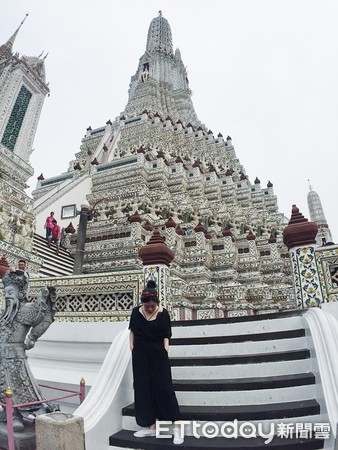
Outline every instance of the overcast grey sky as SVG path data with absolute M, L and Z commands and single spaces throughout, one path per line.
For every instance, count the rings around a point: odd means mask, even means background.
M 144 52 L 149 24 L 161 9 L 171 25 L 174 46 L 181 50 L 183 62 L 187 66 L 193 102 L 198 116 L 213 132 L 231 136 L 237 154 L 252 183 L 257 175 L 264 187 L 270 179 L 278 196 L 280 211 L 290 218 L 291 206 L 295 202 L 305 216 L 309 216 L 307 207 L 308 179 L 320 196 L 334 240 L 338 240 L 338 224 L 337 195 L 334 189 L 337 184 L 338 104 L 338 2 L 334 0 L 137 0 L 120 1 L 106 0 L 60 0 L 53 2 L 42 0 L 1 0 L 0 43 L 5 42 L 28 11 L 29 16 L 16 40 L 15 50 L 24 55 L 37 56 L 44 50 L 49 52 L 46 62 L 47 79 L 50 83 L 51 94 L 44 104 L 31 159 L 36 174 L 30 181 L 31 188 L 35 188 L 37 176 L 42 172 L 46 178 L 67 171 L 69 162 L 78 150 L 86 128 L 103 126 L 108 119 L 112 120 L 125 108 L 130 78 L 137 70 L 138 60 Z

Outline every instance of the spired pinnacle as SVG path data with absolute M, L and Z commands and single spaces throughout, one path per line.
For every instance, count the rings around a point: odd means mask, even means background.
M 158 52 L 171 55 L 173 54 L 173 50 L 172 37 L 171 29 L 169 23 L 162 15 L 162 11 L 159 11 L 159 15 L 151 21 L 148 32 L 146 50 L 150 52 Z
M 29 14 L 30 13 L 26 13 L 26 14 L 24 18 L 20 24 L 17 30 L 18 31 L 21 27 L 25 21 Z
M 166 116 L 174 125 L 179 119 L 183 123 L 191 123 L 194 130 L 201 124 L 197 116 L 192 102 L 186 68 L 178 52 L 173 53 L 172 33 L 169 22 L 160 14 L 151 21 L 148 31 L 146 51 L 139 60 L 137 71 L 131 79 L 128 102 L 120 120 L 126 117 L 135 117 L 141 114 L 148 114 L 148 118 L 158 118 L 162 121 Z
M 21 22 L 19 26 L 13 34 L 8 40 L 6 43 L 1 46 L 0 47 L 0 63 L 2 59 L 3 60 L 10 58 L 12 55 L 13 44 L 14 44 L 16 37 L 21 27 L 25 21 L 29 14 L 27 13 L 24 18 Z
M 308 207 L 310 215 L 310 220 L 318 224 L 327 224 L 326 218 L 324 212 L 320 198 L 317 192 L 312 189 L 312 185 L 307 195 L 307 197 Z

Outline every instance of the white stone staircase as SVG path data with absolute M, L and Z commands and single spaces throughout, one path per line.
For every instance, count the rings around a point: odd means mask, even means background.
M 221 436 L 210 439 L 203 437 L 197 438 L 193 436 L 192 429 L 187 425 L 184 445 L 174 446 L 171 440 L 152 437 L 134 439 L 133 432 L 139 428 L 135 421 L 133 403 L 122 409 L 122 429 L 110 437 L 110 449 L 126 448 L 151 450 L 158 449 L 168 450 L 173 448 L 190 449 L 200 448 L 225 449 L 305 449 L 334 449 L 333 436 L 328 440 L 317 438 L 294 437 L 289 439 L 277 437 L 277 426 L 281 423 L 292 425 L 328 422 L 321 390 L 321 381 L 319 376 L 315 358 L 311 357 L 311 337 L 306 335 L 306 325 L 301 311 L 294 311 L 277 314 L 228 319 L 218 319 L 207 321 L 174 322 L 170 351 L 173 378 L 175 389 L 182 413 L 182 420 L 197 421 L 201 427 L 211 421 L 220 427 L 224 422 L 238 420 L 239 425 L 248 421 L 257 426 L 261 422 L 264 432 L 271 430 L 271 425 L 275 425 L 274 438 L 266 445 L 261 437 L 249 438 L 227 439 Z
M 73 274 L 73 269 L 74 261 L 73 257 L 69 253 L 69 252 L 61 247 L 59 254 L 56 254 L 56 248 L 55 244 L 51 244 L 51 247 L 48 247 L 46 239 L 38 234 L 34 234 L 33 241 L 33 250 L 39 257 L 43 259 L 43 264 L 39 272 L 39 276 L 45 277 L 62 276 L 69 275 Z

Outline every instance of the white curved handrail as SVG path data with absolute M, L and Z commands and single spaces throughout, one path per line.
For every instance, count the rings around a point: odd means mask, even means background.
M 86 450 L 94 450 L 107 448 L 109 435 L 120 429 L 122 424 L 122 407 L 126 405 L 130 400 L 128 393 L 128 388 L 132 393 L 132 384 L 126 387 L 122 385 L 122 381 L 126 374 L 129 364 L 131 356 L 129 349 L 129 331 L 126 329 L 120 332 L 113 341 L 97 376 L 96 381 L 89 392 L 85 400 L 74 413 L 75 416 L 80 416 L 84 418 L 84 425 L 86 437 Z
M 338 327 L 337 320 L 329 313 L 325 312 L 319 308 L 310 308 L 303 317 L 305 318 L 308 324 L 312 337 L 320 374 L 323 391 L 329 420 L 334 437 L 337 437 L 338 411 Z

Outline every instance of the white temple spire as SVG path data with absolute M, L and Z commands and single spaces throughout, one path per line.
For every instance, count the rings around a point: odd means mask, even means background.
M 149 27 L 147 38 L 146 51 L 140 59 L 136 73 L 131 79 L 129 94 L 129 99 L 123 115 L 127 117 L 133 117 L 138 116 L 145 110 L 152 114 L 159 114 L 161 118 L 169 117 L 176 122 L 180 120 L 185 124 L 191 123 L 196 128 L 201 124 L 195 112 L 191 97 L 191 92 L 186 69 L 181 58 L 180 52 L 176 50 L 174 55 L 173 49 L 172 34 L 168 20 L 164 18 L 160 10 L 159 15 L 152 20 Z
M 147 44 L 146 50 L 150 52 L 154 52 L 154 51 L 170 55 L 173 54 L 172 34 L 170 26 L 167 20 L 162 15 L 162 11 L 159 11 L 158 17 L 154 18 L 151 23 L 148 31 Z
M 327 223 L 326 219 L 320 198 L 317 192 L 313 190 L 311 184 L 309 184 L 309 192 L 307 197 L 308 205 L 310 216 L 310 220 L 318 225 L 318 232 L 316 240 L 319 245 L 325 244 L 332 241 L 331 232 Z

